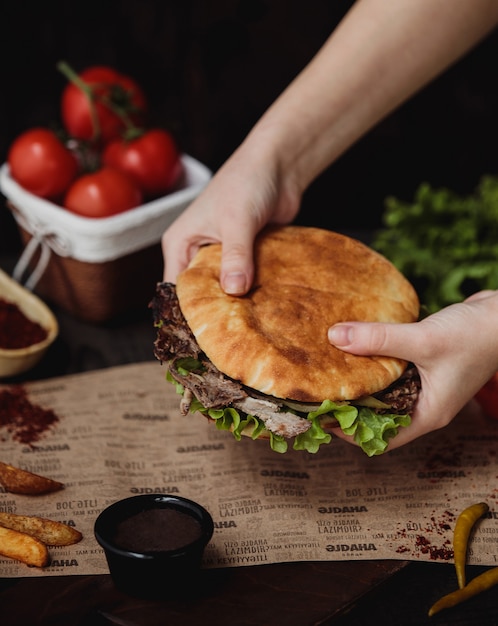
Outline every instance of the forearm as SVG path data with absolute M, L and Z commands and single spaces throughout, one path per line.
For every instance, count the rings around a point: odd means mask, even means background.
M 278 164 L 281 172 L 288 172 L 300 193 L 329 165 L 367 131 L 404 101 L 457 60 L 490 32 L 498 22 L 498 1 L 492 0 L 358 0 L 313 60 L 275 102 L 256 125 L 245 143 Z

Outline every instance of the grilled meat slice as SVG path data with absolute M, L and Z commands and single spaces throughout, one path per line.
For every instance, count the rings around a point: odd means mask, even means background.
M 178 359 L 176 358 L 169 362 L 169 371 L 174 379 L 192 392 L 195 397 L 202 403 L 205 408 L 212 409 L 222 408 L 232 404 L 238 400 L 242 400 L 248 396 L 241 384 L 225 376 L 209 361 L 202 360 L 202 369 L 197 372 L 194 371 L 187 374 L 183 374 L 178 371 L 177 366 Z
M 421 388 L 420 376 L 416 367 L 411 364 L 405 371 L 392 385 L 384 390 L 373 395 L 378 399 L 391 406 L 390 412 L 394 412 L 400 414 L 406 413 L 410 414 L 412 413 Z
M 170 283 L 159 283 L 157 287 L 156 294 L 150 305 L 152 311 L 154 323 L 158 328 L 158 334 L 154 346 L 154 353 L 157 359 L 162 362 L 168 362 L 175 357 L 189 357 L 198 358 L 201 351 L 194 336 L 189 327 L 181 311 L 177 297 L 174 285 Z

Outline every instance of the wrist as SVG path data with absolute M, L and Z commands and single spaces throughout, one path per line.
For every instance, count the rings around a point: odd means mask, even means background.
M 294 147 L 287 140 L 281 127 L 258 123 L 228 160 L 238 173 L 242 171 L 245 178 L 257 186 L 257 191 L 267 197 L 263 202 L 273 204 L 272 222 L 288 223 L 294 218 L 299 209 L 302 195 L 309 183 L 302 177 L 293 157 L 295 153 Z

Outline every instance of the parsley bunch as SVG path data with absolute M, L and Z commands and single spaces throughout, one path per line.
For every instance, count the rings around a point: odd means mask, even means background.
M 482 289 L 498 289 L 498 177 L 487 176 L 482 178 L 472 196 L 462 197 L 447 189 L 435 189 L 426 183 L 420 185 L 411 204 L 392 197 L 386 199 L 383 218 L 384 228 L 377 232 L 372 242 L 372 247 L 385 256 L 415 285 L 422 303 L 429 312 L 434 312 L 448 305 L 462 300 L 471 294 Z

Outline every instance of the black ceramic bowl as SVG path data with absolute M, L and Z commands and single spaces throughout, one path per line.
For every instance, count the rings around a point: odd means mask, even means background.
M 207 510 L 196 502 L 175 495 L 147 494 L 123 499 L 112 504 L 100 513 L 94 525 L 95 537 L 104 550 L 112 579 L 118 588 L 128 594 L 141 597 L 166 597 L 190 588 L 199 571 L 204 550 L 212 536 L 214 528 L 213 519 Z

